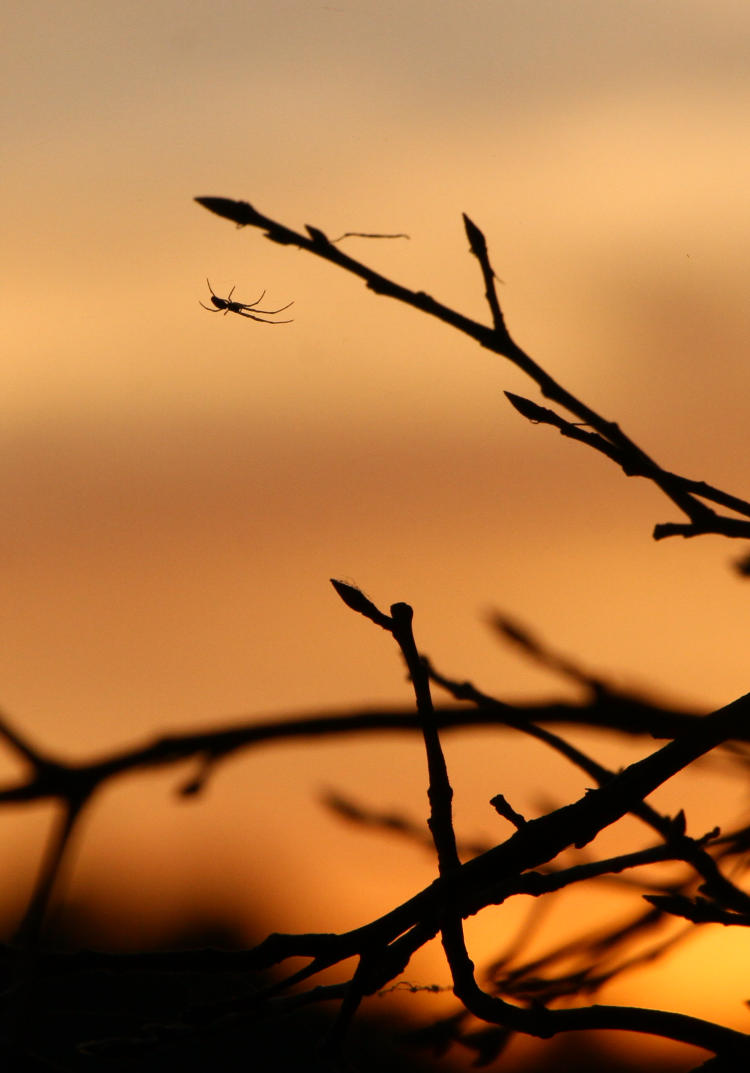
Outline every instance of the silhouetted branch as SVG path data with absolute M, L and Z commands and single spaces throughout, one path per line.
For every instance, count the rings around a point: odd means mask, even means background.
M 603 698 L 610 697 L 615 702 L 618 696 L 624 697 L 624 693 L 619 693 L 600 676 L 587 671 L 575 661 L 562 655 L 546 644 L 527 627 L 497 611 L 488 616 L 488 622 L 506 642 L 510 642 L 520 648 L 523 654 L 539 665 L 551 670 L 576 683 L 581 685 L 594 696 Z
M 691 536 L 716 532 L 729 537 L 750 537 L 750 503 L 701 481 L 691 480 L 663 469 L 629 438 L 616 423 L 607 420 L 563 387 L 515 343 L 506 326 L 494 284 L 496 276 L 490 264 L 485 237 L 476 224 L 464 215 L 464 222 L 472 253 L 479 261 L 485 285 L 485 293 L 493 319 L 492 327 L 485 326 L 439 302 L 423 291 L 415 291 L 398 284 L 362 263 L 342 253 L 320 229 L 306 225 L 307 237 L 262 214 L 246 202 L 218 197 L 197 197 L 196 202 L 216 214 L 242 225 L 262 229 L 270 240 L 285 245 L 294 245 L 326 260 L 361 279 L 375 292 L 396 299 L 455 328 L 484 347 L 508 359 L 535 382 L 544 396 L 571 413 L 579 423 L 590 428 L 592 432 L 583 431 L 578 424 L 563 419 L 553 411 L 510 393 L 505 393 L 517 410 L 534 422 L 552 424 L 563 434 L 593 447 L 617 463 L 626 475 L 644 477 L 652 481 L 690 519 L 686 524 L 668 523 L 656 525 L 653 536 L 656 540 L 672 535 Z M 708 500 L 742 515 L 743 520 L 718 514 L 703 501 Z
M 407 240 L 411 237 L 405 233 L 378 233 L 356 232 L 346 232 L 336 238 L 329 241 L 332 243 L 337 243 L 347 238 L 356 237 L 371 239 L 398 239 L 402 238 Z
M 746 697 L 711 716 L 687 721 L 688 730 L 671 743 L 618 774 L 604 771 L 604 785 L 577 801 L 523 824 L 509 840 L 452 870 L 449 866 L 445 876 L 375 921 L 342 935 L 273 936 L 241 959 L 244 965 L 260 968 L 299 956 L 311 958 L 308 965 L 266 991 L 266 1000 L 353 956 L 360 956 L 361 972 L 336 996 L 350 995 L 351 1013 L 356 1007 L 355 997 L 376 992 L 404 971 L 412 954 L 442 927 L 457 977 L 457 994 L 470 997 L 472 1012 L 492 1014 L 506 1028 L 538 1035 L 587 1027 L 628 1027 L 638 1031 L 657 1031 L 666 1036 L 712 1047 L 744 1047 L 746 1038 L 693 1019 L 647 1011 L 636 1012 L 600 1006 L 552 1018 L 508 1004 L 486 1008 L 469 983 L 466 952 L 454 953 L 450 932 L 460 919 L 519 894 L 538 896 L 586 880 L 659 861 L 684 860 L 695 866 L 700 844 L 686 837 L 673 821 L 655 824 L 666 839 L 663 845 L 548 873 L 536 870 L 571 845 L 588 843 L 598 831 L 629 811 L 644 809 L 643 797 L 681 767 L 734 732 L 746 715 Z M 142 763 L 168 763 L 192 754 L 219 757 L 251 741 L 330 732 L 333 720 L 297 721 L 293 726 L 242 727 L 212 735 L 195 735 L 166 739 L 149 749 L 121 755 L 91 766 L 72 769 L 70 787 L 58 772 L 57 793 L 63 795 L 74 787 L 89 786 Z M 387 617 L 365 598 L 361 599 L 346 589 L 347 603 L 386 629 L 398 620 L 405 649 L 409 650 L 410 616 L 396 604 Z M 357 729 L 382 729 L 390 720 L 365 716 L 352 724 Z M 449 725 L 472 725 L 471 712 L 450 712 Z M 429 669 L 413 648 L 409 658 L 411 668 Z M 475 701 L 482 698 L 473 687 L 466 687 Z M 424 707 L 418 718 L 422 725 L 430 710 Z M 347 1018 L 337 1022 L 343 1031 Z
M 4 739 L 11 748 L 17 754 L 34 770 L 41 771 L 53 763 L 37 746 L 33 746 L 21 733 L 11 726 L 10 722 L 4 714 L 0 714 L 0 738 Z
M 345 821 L 366 827 L 376 828 L 390 835 L 398 835 L 423 848 L 434 852 L 434 844 L 427 825 L 422 823 L 417 823 L 398 811 L 370 808 L 337 791 L 330 790 L 321 795 L 321 803 Z M 487 842 L 468 841 L 464 838 L 456 840 L 461 857 L 475 856 L 489 848 Z
M 743 1057 L 750 1057 L 750 1037 L 681 1015 L 658 1011 L 599 1006 L 571 1010 L 523 1009 L 479 988 L 463 937 L 462 919 L 515 893 L 559 889 L 576 880 L 574 870 L 562 870 L 552 876 L 530 872 L 572 845 L 581 846 L 592 840 L 598 832 L 629 811 L 644 808 L 643 799 L 661 782 L 722 740 L 738 721 L 747 718 L 750 698 L 744 697 L 702 721 L 700 727 L 617 774 L 609 774 L 599 789 L 538 819 L 520 823 L 512 838 L 463 865 L 458 862 L 450 812 L 451 793 L 441 751 L 431 767 L 431 788 L 439 788 L 431 797 L 431 817 L 440 865 L 440 879 L 406 903 L 363 928 L 340 936 L 272 937 L 258 948 L 259 957 L 286 958 L 319 947 L 309 966 L 289 979 L 297 982 L 358 952 L 361 965 L 349 985 L 357 1003 L 373 983 L 374 973 L 381 982 L 386 949 L 409 929 L 421 928 L 420 940 L 440 929 L 456 993 L 467 1009 L 483 1020 L 532 1035 L 544 1036 L 585 1027 L 620 1028 L 656 1034 Z M 390 619 L 348 585 L 342 595 L 346 603 L 381 626 L 388 619 L 406 657 L 424 724 L 430 718 L 431 704 L 426 688 L 427 663 L 416 653 L 411 632 L 411 609 L 404 605 L 392 605 Z M 669 821 L 648 812 L 646 818 L 663 833 L 665 845 L 605 862 L 590 862 L 577 867 L 577 879 L 666 859 L 692 860 L 703 847 L 684 836 L 684 817 Z M 402 969 L 406 963 L 402 955 L 396 963 Z M 428 763 L 431 738 L 427 733 Z M 440 808 L 436 822 L 435 800 Z
M 208 775 L 221 762 L 246 749 L 268 744 L 395 732 L 412 735 L 420 731 L 419 719 L 412 709 L 396 708 L 280 717 L 265 721 L 244 721 L 228 727 L 166 736 L 92 760 L 65 763 L 44 761 L 28 778 L 0 787 L 0 804 L 76 798 L 110 780 L 134 773 L 173 765 L 195 757 L 200 763 L 199 772 L 179 787 L 178 792 L 189 796 L 200 791 Z M 512 704 L 496 700 L 490 705 L 474 709 L 464 706 L 436 706 L 433 715 L 440 731 L 456 731 L 481 727 L 516 726 L 541 723 L 561 723 L 610 729 L 630 735 L 647 735 L 659 738 L 677 737 L 706 717 L 661 707 L 640 699 L 611 694 L 603 701 L 598 699 L 585 703 L 564 702 Z M 735 740 L 750 741 L 750 727 L 737 726 Z
M 463 217 L 464 225 L 472 254 L 476 257 L 480 265 L 485 286 L 485 294 L 490 310 L 495 330 L 500 336 L 505 336 L 507 344 L 511 342 L 500 306 L 495 283 L 497 277 L 490 263 L 485 236 L 472 220 L 464 212 Z

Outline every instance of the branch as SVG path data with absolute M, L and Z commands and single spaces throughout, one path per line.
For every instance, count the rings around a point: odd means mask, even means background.
M 490 263 L 485 235 L 464 212 L 463 217 L 464 225 L 472 253 L 479 262 L 485 286 L 485 293 L 492 317 L 494 326 L 498 336 L 508 342 L 510 338 L 500 306 L 495 283 L 497 277 Z
M 0 805 L 53 799 L 70 800 L 110 779 L 184 762 L 194 756 L 201 764 L 197 775 L 179 788 L 179 793 L 189 796 L 205 787 L 207 774 L 228 758 L 245 749 L 269 744 L 395 731 L 411 735 L 420 731 L 419 717 L 407 707 L 332 714 L 328 713 L 280 716 L 268 721 L 245 721 L 223 728 L 165 736 L 99 758 L 66 764 L 46 762 L 28 778 L 0 787 Z M 700 723 L 706 717 L 661 707 L 633 697 L 612 694 L 583 704 L 566 702 L 511 704 L 497 700 L 474 709 L 453 705 L 441 705 L 434 708 L 435 723 L 441 731 L 456 731 L 481 727 L 519 727 L 541 723 L 566 724 L 612 729 L 624 734 L 668 738 L 678 737 Z M 750 727 L 736 726 L 733 740 L 750 742 Z
M 689 524 L 666 523 L 655 528 L 654 539 L 674 535 L 691 536 L 715 532 L 730 537 L 750 538 L 750 522 L 718 514 L 702 500 L 710 500 L 750 519 L 750 502 L 723 492 L 704 482 L 692 480 L 664 470 L 627 436 L 616 423 L 607 420 L 562 386 L 515 343 L 507 329 L 494 285 L 495 273 L 491 266 L 483 232 L 464 214 L 464 222 L 472 253 L 479 261 L 485 284 L 485 293 L 493 319 L 492 327 L 485 326 L 439 302 L 424 292 L 410 290 L 341 252 L 318 228 L 306 226 L 307 236 L 299 233 L 260 213 L 247 202 L 218 197 L 197 197 L 196 202 L 212 212 L 243 226 L 258 227 L 272 241 L 301 248 L 332 263 L 363 280 L 370 289 L 404 303 L 455 328 L 487 349 L 508 359 L 535 382 L 543 395 L 569 412 L 582 424 L 592 429 L 594 433 L 586 433 L 550 410 L 525 400 L 518 406 L 519 395 L 511 398 L 514 406 L 532 420 L 555 425 L 565 435 L 585 443 L 611 458 L 630 476 L 642 476 L 652 481 L 689 518 Z
M 551 860 L 570 845 L 582 847 L 627 811 L 642 812 L 671 845 L 690 842 L 684 838 L 684 821 L 666 821 L 642 802 L 644 798 L 669 777 L 722 741 L 734 725 L 750 716 L 750 694 L 703 720 L 697 731 L 673 742 L 614 776 L 607 773 L 598 790 L 591 791 L 578 801 L 528 823 L 520 816 L 517 831 L 509 840 L 462 866 L 458 858 L 451 816 L 452 793 L 436 729 L 431 721 L 432 705 L 428 687 L 429 669 L 416 650 L 411 629 L 413 611 L 406 603 L 391 606 L 391 630 L 407 661 L 422 719 L 430 776 L 431 828 L 438 855 L 440 881 L 430 889 L 438 901 L 433 910 L 454 983 L 454 992 L 466 1009 L 485 1022 L 545 1038 L 560 1032 L 588 1028 L 632 1030 L 692 1043 L 720 1053 L 750 1058 L 750 1037 L 678 1014 L 659 1011 L 599 1006 L 571 1010 L 523 1009 L 479 988 L 464 939 L 463 918 L 494 902 L 491 876 L 520 878 L 532 868 Z M 369 600 L 363 605 L 357 590 L 339 592 L 340 583 L 335 587 L 347 604 L 379 623 L 385 618 Z M 380 962 L 371 941 L 360 959 L 360 968 L 351 983 L 358 1002 L 363 992 L 362 966 Z M 582 875 L 596 874 L 595 865 L 582 865 Z M 426 919 L 423 913 L 416 920 L 424 925 Z M 649 855 L 637 858 L 644 864 Z

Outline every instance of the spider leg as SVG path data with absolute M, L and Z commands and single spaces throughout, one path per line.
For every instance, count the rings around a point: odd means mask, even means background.
M 212 308 L 199 301 L 199 305 L 200 305 L 205 309 L 210 312 L 219 312 L 222 310 L 219 308 Z
M 277 321 L 265 320 L 261 317 L 241 310 L 237 310 L 238 314 L 247 318 L 252 319 L 257 322 L 270 325 L 290 323 L 292 322 L 291 320 Z
M 267 315 L 274 315 L 286 310 L 292 306 L 294 303 L 293 301 L 276 310 L 265 310 L 255 309 L 255 312 L 260 314 Z
M 262 299 L 267 291 L 264 290 L 258 298 L 254 302 L 250 303 L 238 303 L 243 308 L 250 309 L 255 307 Z
M 232 287 L 226 299 L 220 297 L 214 292 L 207 277 L 206 282 L 211 293 L 212 301 L 218 310 L 222 310 L 229 311 L 232 304 L 238 304 L 236 303 L 231 303 L 231 297 L 234 291 L 236 285 Z

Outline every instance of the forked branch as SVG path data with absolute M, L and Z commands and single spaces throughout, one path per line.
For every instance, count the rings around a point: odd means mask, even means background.
M 599 832 L 632 810 L 664 836 L 667 856 L 678 857 L 715 876 L 715 863 L 703 861 L 703 846 L 684 835 L 684 817 L 669 821 L 644 804 L 644 799 L 665 780 L 725 739 L 732 726 L 749 718 L 750 694 L 701 721 L 699 728 L 615 774 L 580 760 L 600 784 L 574 803 L 555 810 L 536 820 L 519 822 L 512 838 L 463 865 L 458 858 L 452 819 L 452 791 L 432 712 L 428 675 L 449 686 L 432 671 L 418 653 L 412 633 L 412 608 L 396 602 L 387 616 L 354 585 L 334 581 L 336 590 L 346 604 L 392 634 L 405 657 L 422 722 L 429 772 L 430 826 L 437 851 L 439 880 L 396 912 L 380 919 L 358 933 L 359 967 L 350 983 L 349 1006 L 343 1005 L 339 1026 L 349 1019 L 345 1012 L 355 1007 L 376 979 L 382 987 L 383 966 L 389 962 L 386 952 L 409 928 L 424 928 L 431 918 L 430 934 L 439 928 L 456 995 L 466 1009 L 482 1021 L 542 1038 L 562 1032 L 591 1028 L 636 1031 L 691 1043 L 742 1061 L 750 1061 L 750 1036 L 697 1019 L 665 1011 L 612 1006 L 591 1006 L 562 1010 L 542 1006 L 520 1007 L 480 988 L 464 939 L 463 919 L 509 896 L 509 886 L 519 893 L 531 870 L 549 862 L 570 846 L 582 847 L 592 841 Z M 746 907 L 748 897 L 724 880 L 724 886 Z M 746 916 L 735 912 L 731 921 L 724 913 L 722 922 L 746 923 Z M 308 968 L 321 966 L 319 953 Z M 680 909 L 689 900 L 678 895 Z
M 654 539 L 675 535 L 687 537 L 711 533 L 750 539 L 750 502 L 715 488 L 705 482 L 690 479 L 664 469 L 622 431 L 619 425 L 606 419 L 566 389 L 517 345 L 508 331 L 495 286 L 496 276 L 490 262 L 485 236 L 477 225 L 464 213 L 464 224 L 471 251 L 479 262 L 493 326 L 483 325 L 438 301 L 423 291 L 415 291 L 401 285 L 341 251 L 319 228 L 308 225 L 304 235 L 262 214 L 246 202 L 220 197 L 197 197 L 196 201 L 209 210 L 242 226 L 258 227 L 272 241 L 285 245 L 294 245 L 326 260 L 362 279 L 371 290 L 402 302 L 455 328 L 487 349 L 508 359 L 536 383 L 543 396 L 573 415 L 575 422 L 520 396 L 508 396 L 516 409 L 533 422 L 553 425 L 564 435 L 592 446 L 615 462 L 627 476 L 641 476 L 653 482 L 688 517 L 685 523 L 665 523 L 654 526 Z M 708 503 L 733 511 L 741 518 L 718 513 Z

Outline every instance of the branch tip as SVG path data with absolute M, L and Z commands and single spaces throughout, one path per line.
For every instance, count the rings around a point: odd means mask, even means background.
M 408 603 L 402 602 L 398 602 L 391 605 L 390 610 L 392 619 L 402 625 L 410 623 L 413 619 L 413 608 Z
M 259 221 L 260 217 L 256 210 L 248 203 L 244 201 L 212 196 L 203 196 L 193 199 L 200 205 L 210 211 L 224 218 L 231 220 L 241 226 L 245 226 Z
M 513 407 L 523 416 L 534 423 L 541 423 L 545 421 L 546 415 L 551 412 L 546 408 L 524 397 L 505 390 L 504 394 Z
M 341 580 L 331 578 L 330 580 L 336 592 L 345 604 L 351 609 L 362 615 L 390 632 L 393 625 L 393 620 L 381 612 L 376 606 L 357 586 Z
M 471 219 L 466 213 L 462 213 L 465 231 L 472 251 L 477 257 L 481 254 L 486 255 L 487 249 L 485 236 L 481 230 Z
M 317 243 L 324 245 L 331 245 L 330 241 L 322 230 L 306 223 L 305 228 L 312 240 Z

